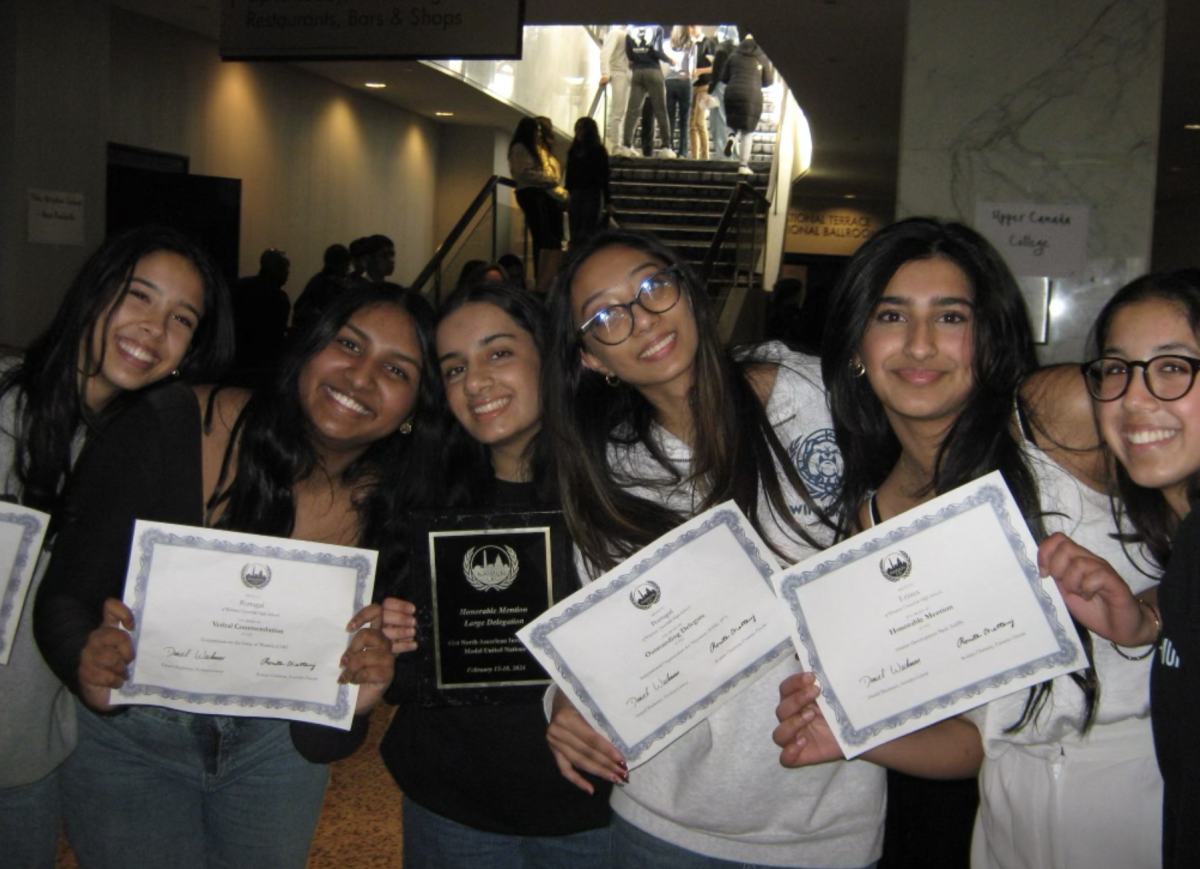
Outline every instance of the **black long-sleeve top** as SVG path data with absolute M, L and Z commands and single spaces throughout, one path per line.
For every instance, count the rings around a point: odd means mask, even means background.
M 185 385 L 175 384 L 150 390 L 89 441 L 71 479 L 60 511 L 61 523 L 52 547 L 54 554 L 34 606 L 34 634 L 44 658 L 59 679 L 78 695 L 81 654 L 91 632 L 101 624 L 105 599 L 122 597 L 134 526 L 137 519 L 204 527 L 204 500 L 201 455 L 201 412 L 195 392 Z M 352 754 L 366 737 L 369 716 L 357 716 L 351 731 L 298 722 L 291 723 L 292 744 L 310 762 L 327 763 Z

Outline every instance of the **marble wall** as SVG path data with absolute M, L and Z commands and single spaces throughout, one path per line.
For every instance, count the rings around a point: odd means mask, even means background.
M 898 217 L 926 214 L 973 224 L 977 202 L 1018 202 L 1089 206 L 1086 265 L 1068 277 L 1055 277 L 1051 286 L 1048 343 L 1039 348 L 1043 363 L 1082 359 L 1087 333 L 1100 307 L 1118 287 L 1149 269 L 1162 69 L 1165 0 L 910 0 L 897 204 Z

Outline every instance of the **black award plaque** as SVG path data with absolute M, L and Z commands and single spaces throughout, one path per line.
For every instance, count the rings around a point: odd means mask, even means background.
M 533 511 L 474 513 L 423 513 L 412 516 L 414 571 L 413 603 L 417 605 L 419 652 L 424 662 L 418 677 L 418 699 L 424 705 L 479 705 L 524 701 L 541 695 L 551 680 L 515 634 L 554 603 L 557 588 L 561 597 L 574 589 L 571 553 L 561 511 Z

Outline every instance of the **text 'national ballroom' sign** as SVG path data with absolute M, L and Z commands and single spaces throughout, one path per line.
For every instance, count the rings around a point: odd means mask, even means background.
M 220 49 L 224 60 L 371 59 L 520 58 L 525 0 L 310 0 L 222 0 Z

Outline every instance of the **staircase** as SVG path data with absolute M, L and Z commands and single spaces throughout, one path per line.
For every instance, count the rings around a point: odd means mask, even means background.
M 765 196 L 776 145 L 778 123 L 777 106 L 768 98 L 753 138 L 753 154 L 749 165 L 755 175 L 739 175 L 737 159 L 710 160 L 610 157 L 611 190 L 618 224 L 625 229 L 653 234 L 678 252 L 698 273 L 737 181 L 744 180 Z M 719 255 L 709 276 L 708 289 L 719 307 L 736 283 L 745 283 L 745 246 L 750 243 L 749 220 L 739 220 Z M 640 148 L 642 119 L 639 119 L 632 141 L 635 148 Z M 720 155 L 726 142 L 711 140 L 712 155 Z M 765 217 L 757 220 L 759 241 L 765 236 Z M 753 214 L 753 203 L 742 204 L 742 215 Z M 663 144 L 656 134 L 656 147 Z
M 770 167 L 770 162 L 750 162 L 755 175 L 738 175 L 736 162 L 677 159 L 615 157 L 610 159 L 610 182 L 616 221 L 623 229 L 651 233 L 676 250 L 695 271 L 699 272 L 736 183 L 743 180 L 765 195 Z M 736 280 L 737 268 L 736 247 L 737 241 L 719 256 L 709 277 L 709 291 L 719 303 L 725 298 Z M 744 214 L 752 215 L 753 203 L 745 202 L 741 207 Z M 759 218 L 759 235 L 765 231 L 765 218 Z

